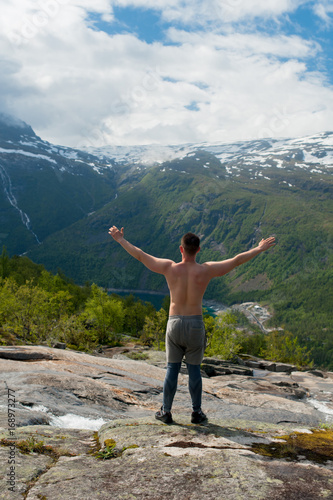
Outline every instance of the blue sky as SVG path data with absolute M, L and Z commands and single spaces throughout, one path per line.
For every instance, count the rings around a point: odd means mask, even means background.
M 290 35 L 296 35 L 320 44 L 324 58 L 329 63 L 326 69 L 332 81 L 333 77 L 332 53 L 333 39 L 332 23 L 333 19 L 332 14 L 327 11 L 325 20 L 315 13 L 316 2 L 306 2 L 293 11 L 278 18 L 260 20 L 258 23 L 235 22 L 235 26 L 241 31 L 268 33 L 272 35 L 278 32 Z M 180 19 L 173 22 L 162 18 L 158 10 L 135 6 L 121 7 L 113 7 L 114 20 L 110 22 L 103 22 L 100 15 L 96 16 L 92 14 L 90 18 L 95 24 L 95 29 L 104 31 L 110 35 L 130 33 L 135 33 L 139 39 L 148 43 L 159 42 L 167 44 L 166 33 L 173 25 L 194 33 L 203 27 L 198 22 L 193 26 L 189 26 Z M 218 24 L 211 21 L 205 26 L 212 29 L 218 28 Z
M 301 0 L 137 0 L 48 0 L 44 2 L 31 0 L 8 0 L 3 8 L 1 20 L 0 69 L 0 110 L 14 115 L 31 124 L 38 134 L 51 142 L 76 147 L 86 146 L 144 144 L 170 144 L 194 142 L 224 142 L 271 137 L 298 137 L 332 129 L 333 105 L 333 64 L 332 50 L 333 0 L 309 1 Z

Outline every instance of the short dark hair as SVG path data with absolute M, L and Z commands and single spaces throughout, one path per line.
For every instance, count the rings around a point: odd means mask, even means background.
M 196 235 L 194 233 L 188 232 L 183 236 L 181 240 L 181 244 L 187 254 L 191 255 L 195 255 L 197 252 L 199 248 L 200 244 L 200 238 Z

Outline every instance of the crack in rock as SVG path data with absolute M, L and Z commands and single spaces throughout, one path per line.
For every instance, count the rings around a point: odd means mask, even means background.
M 231 450 L 229 449 L 234 449 L 239 450 L 244 448 L 242 447 L 218 446 L 210 445 L 208 446 L 201 443 L 199 443 L 191 441 L 175 441 L 177 442 L 170 443 L 164 446 L 167 447 L 188 448 L 196 448 L 217 449 L 226 449 Z

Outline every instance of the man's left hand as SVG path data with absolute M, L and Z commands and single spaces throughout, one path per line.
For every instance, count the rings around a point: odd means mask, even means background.
M 109 234 L 112 236 L 114 240 L 118 242 L 122 239 L 124 238 L 124 230 L 123 226 L 119 232 L 119 230 L 116 226 L 112 226 L 109 230 Z

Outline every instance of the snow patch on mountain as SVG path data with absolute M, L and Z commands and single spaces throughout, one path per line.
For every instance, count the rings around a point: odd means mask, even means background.
M 151 166 L 161 164 L 167 161 L 171 161 L 175 159 L 182 159 L 193 150 L 193 145 L 168 146 L 158 145 L 137 146 L 105 146 L 96 148 L 94 147 L 85 147 L 83 150 L 103 160 L 106 158 L 111 158 L 120 164 L 137 164 L 145 166 Z
M 210 153 L 220 160 L 221 164 L 227 168 L 227 172 L 231 173 L 229 166 L 232 162 L 232 168 L 249 169 L 248 167 L 260 163 L 262 168 L 269 168 L 273 166 L 280 168 L 285 168 L 286 164 L 301 168 L 310 168 L 319 167 L 324 169 L 323 174 L 333 167 L 333 133 L 327 132 L 303 138 L 289 139 L 267 139 L 251 141 L 237 142 L 229 144 L 214 144 L 202 143 L 164 146 L 155 144 L 142 146 L 120 146 L 88 147 L 83 150 L 101 159 L 111 159 L 120 164 L 140 165 L 146 168 L 152 166 L 177 159 L 181 160 L 186 157 L 192 157 L 201 160 L 196 156 L 200 150 Z
M 18 154 L 30 157 L 33 157 L 45 160 L 55 164 L 57 164 L 57 162 L 53 159 L 45 155 L 39 154 L 34 154 L 30 152 L 22 150 L 16 149 L 12 149 L 0 148 L 0 153 L 11 154 Z

